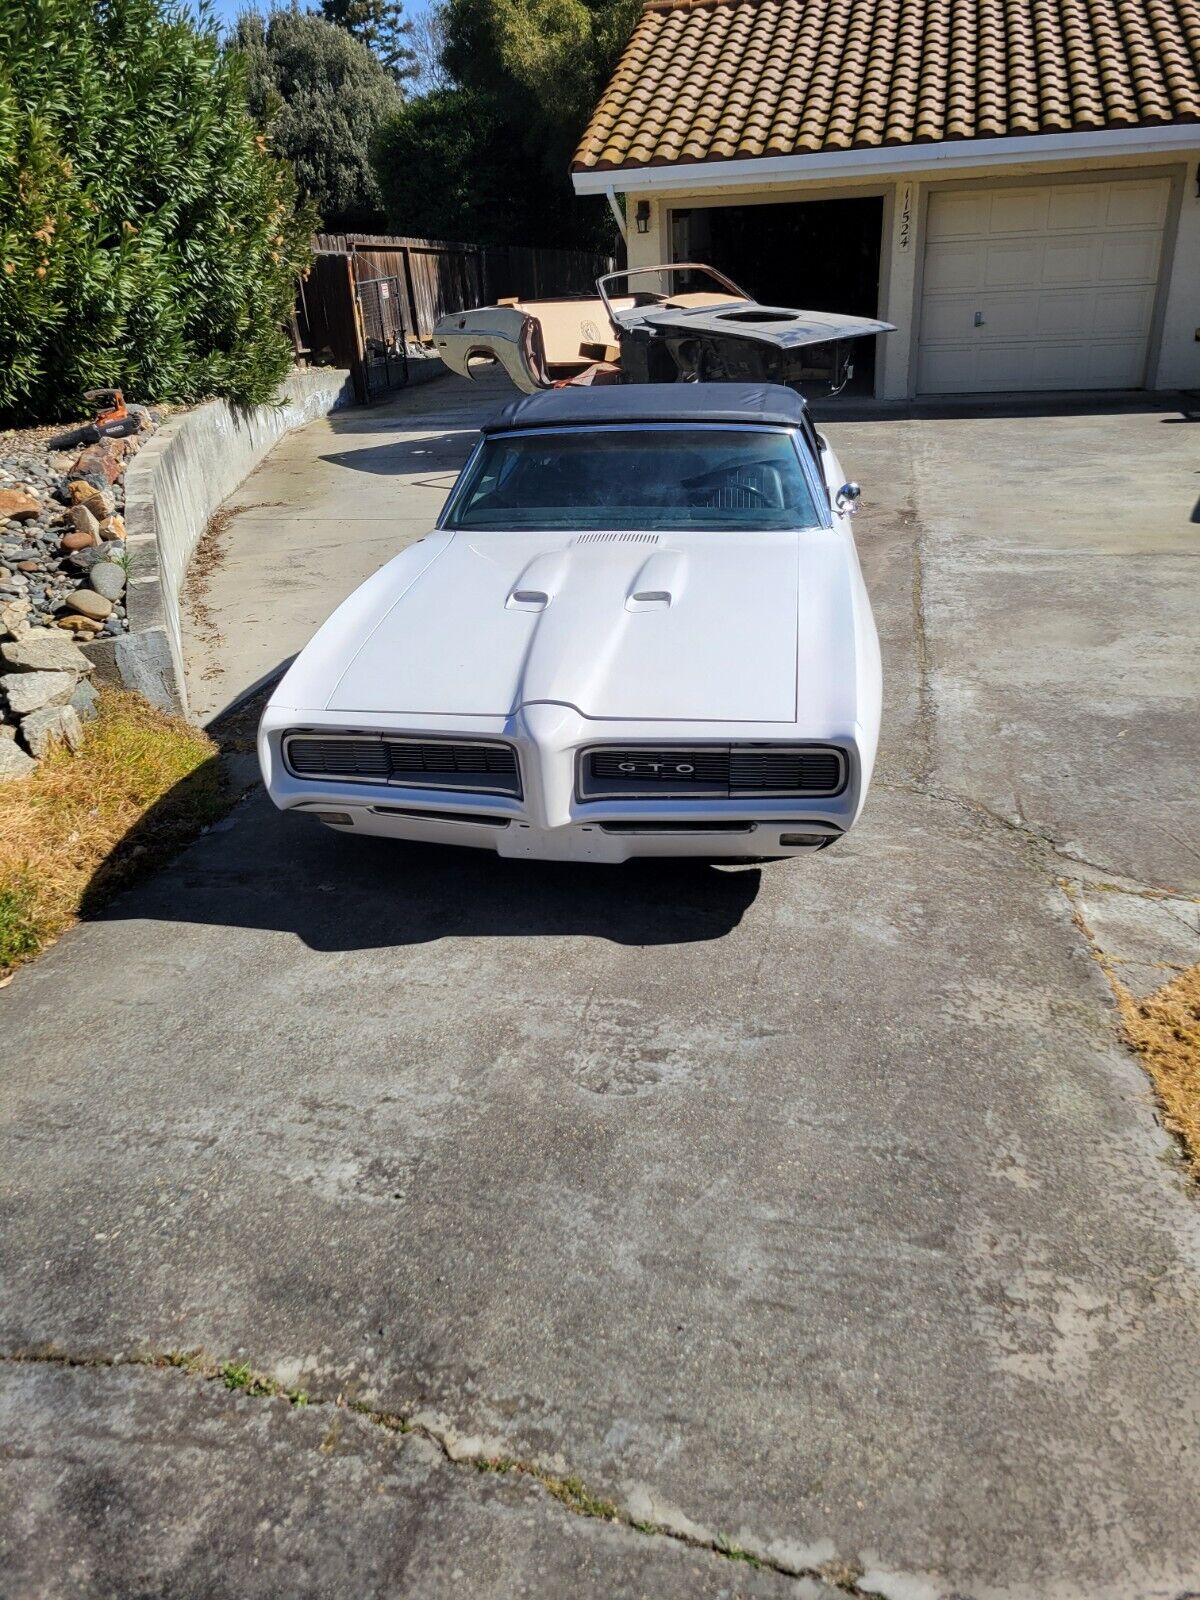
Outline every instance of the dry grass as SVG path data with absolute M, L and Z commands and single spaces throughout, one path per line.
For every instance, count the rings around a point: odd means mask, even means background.
M 111 691 L 101 695 L 98 720 L 86 725 L 86 742 L 78 757 L 58 749 L 27 778 L 0 785 L 0 972 L 31 958 L 75 921 L 94 912 L 106 899 L 164 861 L 227 808 L 230 800 L 215 744 L 202 732 L 179 719 L 164 715 L 133 694 Z
M 1142 1001 L 1135 1000 L 1121 984 L 1114 981 L 1124 1029 L 1128 1040 L 1141 1057 L 1156 1086 L 1167 1127 L 1179 1137 L 1186 1148 L 1193 1175 L 1200 1179 L 1200 964 L 1195 965 Z

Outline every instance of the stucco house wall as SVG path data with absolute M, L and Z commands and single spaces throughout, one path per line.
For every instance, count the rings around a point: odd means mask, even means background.
M 675 184 L 664 183 L 665 174 L 652 170 L 655 188 L 637 188 L 638 173 L 608 173 L 608 187 L 627 180 L 626 212 L 632 218 L 640 201 L 651 208 L 647 233 L 628 230 L 629 265 L 650 265 L 672 259 L 671 211 L 723 203 L 747 206 L 874 195 L 883 197 L 879 316 L 895 323 L 898 331 L 882 340 L 875 390 L 880 398 L 903 399 L 916 394 L 916 358 L 929 197 L 939 189 L 970 186 L 1145 176 L 1165 176 L 1171 183 L 1147 376 L 1149 389 L 1200 389 L 1200 204 L 1197 175 L 1200 164 L 1200 128 L 1192 128 L 1193 148 L 1153 147 L 1138 155 L 992 161 L 959 166 L 944 172 L 916 166 L 887 174 L 843 175 L 799 179 L 783 177 L 768 184 L 755 174 L 739 182 L 738 161 L 704 169 L 704 184 L 693 181 L 701 174 L 681 174 Z

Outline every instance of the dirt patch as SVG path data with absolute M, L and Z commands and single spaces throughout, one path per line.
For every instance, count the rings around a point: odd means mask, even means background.
M 226 810 L 237 794 L 228 782 L 214 740 L 181 719 L 166 716 L 132 693 L 104 692 L 78 756 L 60 748 L 46 757 L 33 774 L 0 787 L 0 976 L 33 957 L 77 920 L 94 914 L 110 897 L 161 864 Z
M 1112 977 L 1126 1038 L 1141 1058 L 1153 1080 L 1162 1106 L 1165 1125 L 1180 1138 L 1186 1150 L 1193 1175 L 1200 1180 L 1200 964 L 1195 965 L 1142 1001 L 1135 1000 L 1117 979 Z
M 221 634 L 207 601 L 212 577 L 225 559 L 225 537 L 235 519 L 246 512 L 279 506 L 284 502 L 256 502 L 234 507 L 221 506 L 212 515 L 189 564 L 182 597 L 183 603 L 190 611 L 202 644 L 214 650 L 221 643 Z M 201 675 L 208 679 L 215 675 L 216 667 L 212 663 Z

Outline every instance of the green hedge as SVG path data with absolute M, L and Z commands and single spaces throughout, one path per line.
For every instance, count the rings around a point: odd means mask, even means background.
M 198 22 L 172 0 L 0 0 L 0 418 L 19 423 L 78 415 L 86 388 L 117 384 L 141 401 L 187 401 L 220 394 L 247 405 L 269 399 L 292 361 L 285 328 L 297 277 L 307 263 L 314 216 L 297 206 L 292 171 L 273 154 L 247 114 L 242 61 L 220 49 L 215 26 L 206 16 Z

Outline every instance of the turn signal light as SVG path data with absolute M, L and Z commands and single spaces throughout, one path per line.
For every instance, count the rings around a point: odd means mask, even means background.
M 315 816 L 317 820 L 327 825 L 340 827 L 353 825 L 353 817 L 347 812 L 329 812 L 321 811 L 308 814 Z
M 782 847 L 803 847 L 820 848 L 831 842 L 830 835 L 810 833 L 781 833 L 779 842 Z

